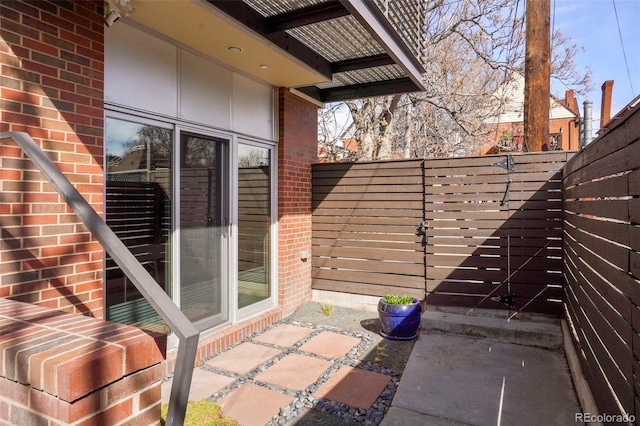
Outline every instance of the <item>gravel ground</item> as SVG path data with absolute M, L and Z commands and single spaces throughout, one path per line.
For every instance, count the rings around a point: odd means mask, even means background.
M 391 371 L 399 377 L 403 372 L 414 345 L 414 341 L 393 341 L 385 339 L 380 335 L 380 326 L 377 312 L 338 307 L 332 307 L 331 315 L 324 314 L 321 305 L 317 303 L 309 303 L 286 318 L 284 322 L 298 322 L 304 324 L 311 324 L 322 327 L 334 327 L 355 333 L 364 333 L 371 336 L 371 342 L 359 358 L 365 364 L 369 363 Z M 285 424 L 300 426 L 334 426 L 354 423 L 337 415 L 309 408 L 305 408 L 291 421 Z M 395 387 L 391 387 L 391 391 L 395 394 Z M 371 424 L 369 421 L 364 424 Z
M 373 334 L 373 343 L 370 350 L 363 355 L 362 360 L 374 363 L 402 374 L 414 345 L 414 341 L 395 341 L 384 339 L 380 334 L 380 324 L 377 312 L 338 307 L 333 307 L 332 315 L 323 315 L 320 303 L 309 303 L 287 317 L 285 321 L 294 321 L 340 328 L 347 330 Z

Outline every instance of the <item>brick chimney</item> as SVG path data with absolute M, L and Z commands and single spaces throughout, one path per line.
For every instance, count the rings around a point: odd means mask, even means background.
M 580 112 L 578 104 L 574 94 L 574 90 L 568 89 L 570 90 L 566 90 L 565 95 L 564 104 L 568 109 L 574 113 L 579 117 L 580 116 Z
M 603 83 L 602 88 L 601 108 L 600 125 L 601 130 L 607 125 L 610 120 L 611 116 L 612 90 L 614 82 L 613 80 L 608 80 Z

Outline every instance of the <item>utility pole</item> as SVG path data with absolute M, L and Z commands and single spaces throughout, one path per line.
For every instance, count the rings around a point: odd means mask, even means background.
M 525 70 L 524 115 L 524 150 L 530 152 L 537 152 L 549 149 L 549 118 L 550 96 L 550 0 L 527 0 L 525 17 L 526 21 Z

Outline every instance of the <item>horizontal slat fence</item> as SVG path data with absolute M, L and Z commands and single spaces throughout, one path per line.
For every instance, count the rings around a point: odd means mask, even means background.
M 562 270 L 561 251 L 562 223 L 561 170 L 571 152 L 514 155 L 514 171 L 492 163 L 507 162 L 507 155 L 453 159 L 404 160 L 385 162 L 321 164 L 313 166 L 313 289 L 377 296 L 392 293 L 408 293 L 424 298 L 431 304 L 506 309 L 507 305 L 491 298 L 516 294 L 515 309 L 524 311 L 560 314 L 562 298 Z M 415 233 L 422 219 L 429 224 L 427 241 Z
M 640 169 L 640 110 L 636 107 L 632 113 L 574 157 L 565 168 L 563 182 L 564 192 L 564 240 L 565 308 L 582 366 L 601 413 L 635 415 L 636 419 L 640 418 Z
M 423 186 L 421 160 L 391 162 L 318 164 L 313 166 L 313 211 L 312 222 L 313 236 L 312 259 L 313 289 L 379 296 L 391 293 L 412 294 L 420 299 L 424 298 L 424 253 L 420 237 L 415 235 L 417 226 L 422 220 L 423 199 L 422 192 Z
M 238 169 L 238 189 L 239 193 L 238 202 L 238 271 L 245 271 L 268 265 L 267 257 L 269 242 L 270 216 L 270 183 L 268 167 L 246 167 Z
M 427 303 L 438 305 L 450 305 L 474 308 L 500 308 L 511 307 L 518 311 L 527 311 L 560 314 L 562 295 L 561 229 L 562 224 L 561 170 L 571 152 L 550 152 L 535 154 L 515 154 L 510 158 L 506 155 L 466 158 L 426 160 L 424 164 L 425 182 L 425 217 L 429 225 L 427 251 Z M 513 295 L 515 299 L 498 298 Z

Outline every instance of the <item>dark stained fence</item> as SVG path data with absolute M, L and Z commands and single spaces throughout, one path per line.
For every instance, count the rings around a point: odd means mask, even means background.
M 416 228 L 423 219 L 423 194 L 422 161 L 320 164 L 313 166 L 313 205 L 312 228 L 313 244 L 312 269 L 314 289 L 378 296 L 394 293 L 412 294 L 420 299 L 424 298 L 424 251 L 421 243 L 422 237 L 416 235 Z
M 615 414 L 629 413 L 640 419 L 640 253 L 640 112 L 637 107 L 632 113 L 574 157 L 566 166 L 564 174 L 564 260 L 566 312 L 575 345 L 584 371 L 601 413 Z
M 106 199 L 107 209 L 106 222 L 127 247 L 160 284 L 164 286 L 164 274 L 160 273 L 168 260 L 166 255 L 167 249 L 166 245 L 168 240 L 171 227 L 170 220 L 170 202 L 163 188 L 157 183 L 116 181 L 108 180 L 106 184 Z M 124 277 L 123 273 L 108 255 L 106 261 L 106 270 L 107 278 Z M 131 285 L 137 295 L 137 290 Z
M 269 242 L 270 216 L 270 180 L 268 167 L 248 167 L 238 169 L 238 189 L 239 193 L 238 220 L 238 270 L 244 271 L 260 267 L 264 268 L 268 263 L 267 259 Z
M 160 183 L 106 180 L 106 222 L 114 232 L 137 259 L 165 291 L 169 291 L 167 276 L 169 272 L 169 242 L 171 227 L 171 203 L 166 191 Z M 105 263 L 105 272 L 107 308 L 108 320 L 134 325 L 141 328 L 168 333 L 168 329 L 159 316 L 108 254 Z M 168 176 L 157 171 L 153 176 L 162 182 L 169 182 Z
M 509 308 L 522 312 L 561 313 L 562 289 L 562 267 L 561 254 L 562 220 L 561 169 L 572 152 L 488 156 L 471 158 L 425 160 L 425 217 L 429 226 L 427 250 L 427 303 L 437 305 L 449 305 L 473 308 Z
M 321 164 L 313 165 L 313 289 L 377 296 L 392 293 L 409 293 L 427 299 L 428 304 L 466 307 L 513 309 L 518 311 L 560 314 L 562 310 L 562 167 L 573 153 L 553 152 L 547 153 L 493 156 L 451 159 L 406 160 L 385 162 Z M 426 239 L 416 234 L 416 228 L 424 219 L 428 226 Z

